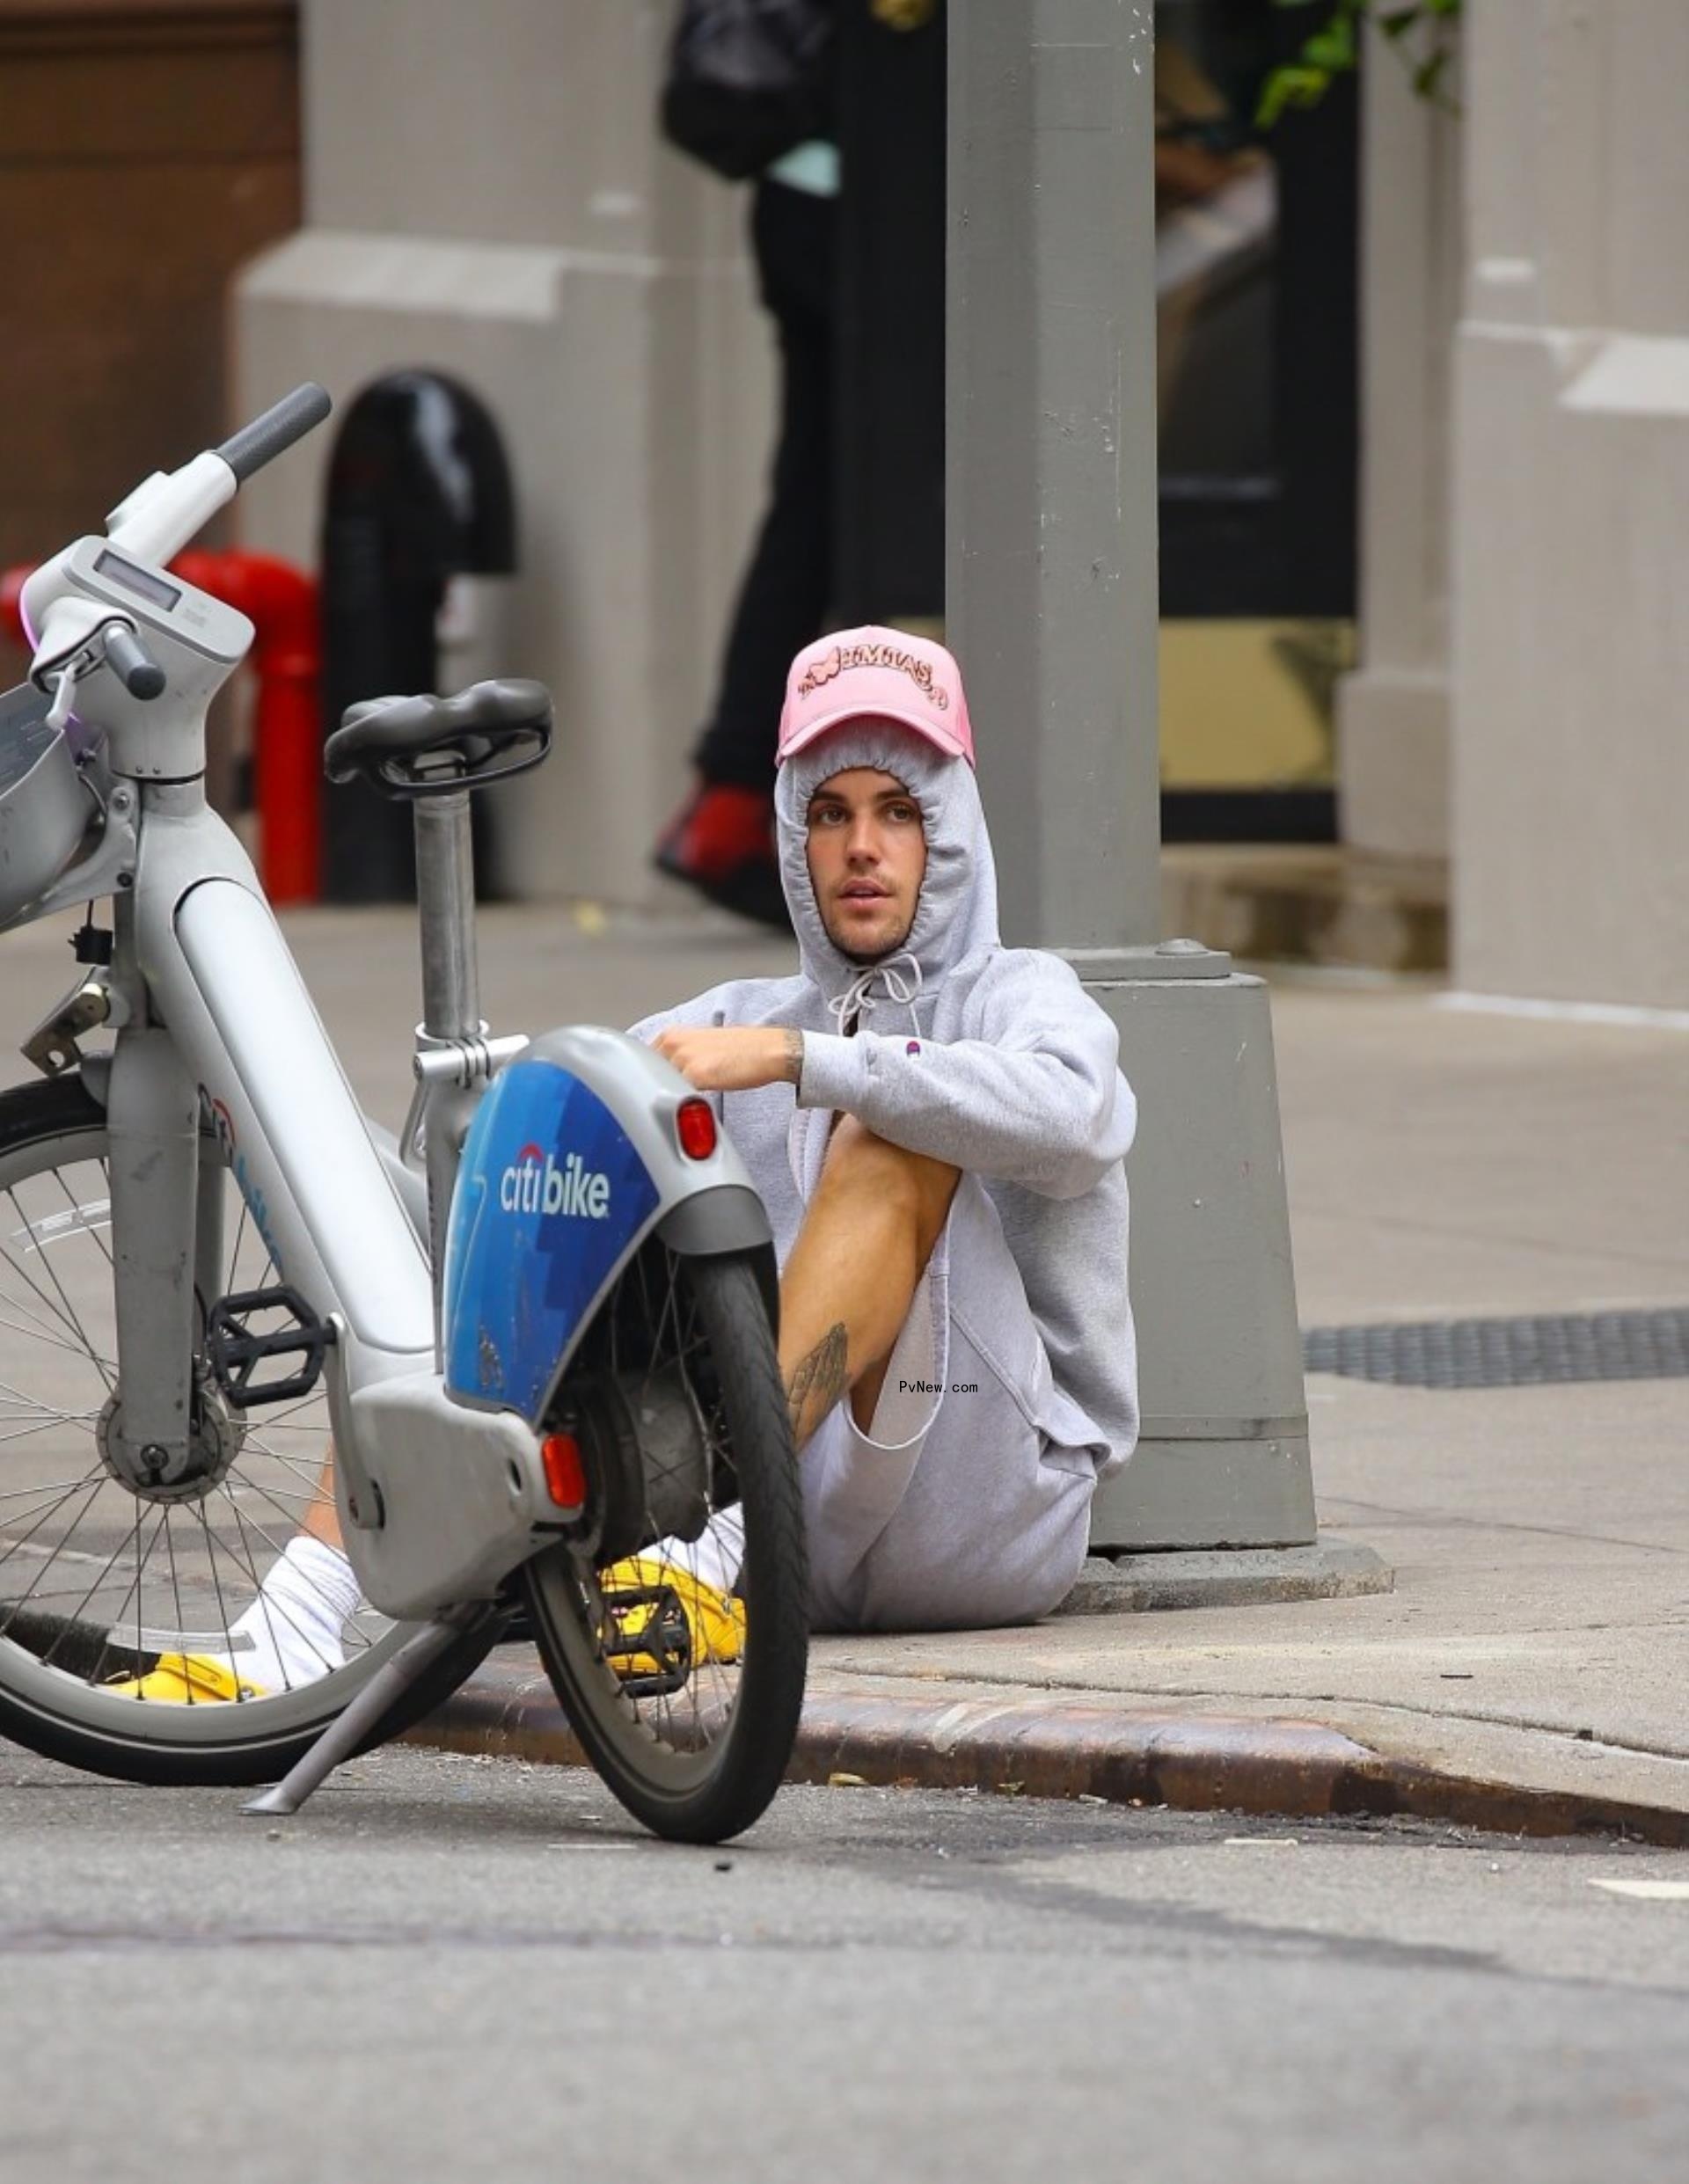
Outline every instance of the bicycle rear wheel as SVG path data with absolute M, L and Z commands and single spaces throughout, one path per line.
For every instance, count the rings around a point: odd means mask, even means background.
M 164 1654 L 224 1654 L 240 1666 L 235 1627 L 258 1598 L 263 1575 L 318 1499 L 329 1443 L 325 1399 L 318 1390 L 298 1403 L 242 1414 L 202 1388 L 203 1429 L 218 1440 L 201 1491 L 172 1501 L 140 1496 L 103 1458 L 99 1428 L 118 1384 L 105 1113 L 73 1076 L 0 1092 L 0 1734 L 66 1764 L 116 1778 L 155 1784 L 243 1785 L 274 1780 L 303 1752 L 412 1629 L 361 1608 L 343 1628 L 343 1661 L 323 1657 L 289 1687 L 241 1699 L 172 1703 L 128 1695 L 114 1686 L 148 1673 Z M 268 1286 L 278 1278 L 224 1165 L 201 1171 L 223 1202 L 223 1294 Z M 464 1639 L 406 1707 L 414 1720 L 479 1662 L 499 1632 L 494 1620 Z
M 799 1479 L 772 1332 L 750 1261 L 739 1255 L 689 1259 L 653 1238 L 634 1256 L 601 1311 L 558 1399 L 560 1421 L 583 1416 L 608 1380 L 632 1395 L 632 1415 L 650 1420 L 684 1401 L 702 1436 L 687 1539 L 668 1533 L 660 1552 L 675 1577 L 642 1597 L 603 1568 L 602 1526 L 536 1556 L 521 1573 L 535 1639 L 559 1700 L 585 1752 L 620 1802 L 654 1833 L 676 1841 L 716 1842 L 743 1830 L 763 1813 L 782 1779 L 798 1727 L 808 1661 L 808 1575 Z M 732 1660 L 701 1644 L 679 1615 L 701 1578 L 734 1595 L 742 1620 Z M 636 1530 L 646 1543 L 665 1530 L 662 1465 L 647 1449 L 643 1475 L 653 1484 Z M 655 1638 L 630 1674 L 627 1606 L 637 1598 L 647 1629 L 669 1612 L 672 1643 Z M 602 1513 L 608 1482 L 589 1465 L 589 1517 Z

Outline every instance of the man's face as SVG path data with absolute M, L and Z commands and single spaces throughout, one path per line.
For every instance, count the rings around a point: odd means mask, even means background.
M 824 929 L 843 954 L 859 961 L 874 961 L 904 946 L 912 925 L 926 863 L 926 846 L 918 800 L 895 777 L 878 769 L 855 768 L 835 774 L 815 789 L 808 809 L 808 858 L 809 873 Z

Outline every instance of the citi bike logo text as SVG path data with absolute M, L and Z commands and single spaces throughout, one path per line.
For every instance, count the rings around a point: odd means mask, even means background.
M 276 1270 L 278 1280 L 282 1276 L 282 1258 L 272 1225 L 265 1194 L 252 1176 L 245 1155 L 238 1146 L 232 1116 L 225 1101 L 209 1095 L 201 1086 L 201 1095 L 208 1105 L 214 1132 L 229 1161 L 234 1177 L 253 1223 Z
M 605 1173 L 585 1171 L 578 1154 L 570 1152 L 562 1166 L 534 1143 L 523 1146 L 514 1164 L 503 1170 L 500 1181 L 499 1203 L 508 1212 L 540 1212 L 597 1220 L 609 1216 L 610 1180 Z

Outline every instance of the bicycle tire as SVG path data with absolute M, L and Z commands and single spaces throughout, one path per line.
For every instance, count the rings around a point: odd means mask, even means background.
M 66 1625 L 71 1647 L 126 1666 L 101 1623 L 87 1623 L 85 1638 L 72 1619 L 15 1606 L 0 1581 L 0 1734 L 46 1757 L 113 1779 L 155 1786 L 242 1786 L 277 1780 L 311 1745 L 415 1626 L 396 1625 L 334 1673 L 289 1692 L 234 1703 L 183 1706 L 133 1700 L 77 1676 L 34 1652 L 11 1632 Z M 0 1202 L 28 1216 L 17 1194 L 34 1178 L 103 1160 L 106 1116 L 77 1075 L 0 1092 Z M 503 1614 L 491 1610 L 413 1691 L 372 1742 L 384 1742 L 421 1720 L 477 1666 L 501 1634 Z M 12 1251 L 0 1232 L 0 1354 L 17 1349 L 30 1329 L 8 1305 Z M 40 1488 L 6 1489 L 9 1474 L 0 1468 L 0 1574 L 14 1552 L 8 1508 Z M 15 1359 L 0 1374 L 8 1401 L 21 1401 Z M 121 1481 L 107 1479 L 96 1491 L 128 1492 Z
M 736 1588 L 745 1612 L 743 1646 L 721 1735 L 703 1749 L 681 1750 L 666 1742 L 604 1654 L 605 1613 L 589 1553 L 567 1543 L 534 1557 L 519 1573 L 540 1657 L 581 1748 L 614 1795 L 645 1827 L 669 1840 L 708 1844 L 739 1834 L 765 1811 L 787 1767 L 801 1712 L 808 1636 L 808 1567 L 799 1478 L 772 1330 L 752 1265 L 743 1254 L 686 1259 L 657 1244 L 670 1274 L 691 1296 L 704 1348 L 697 1371 L 712 1377 L 713 1415 L 725 1429 L 743 1535 L 743 1566 Z

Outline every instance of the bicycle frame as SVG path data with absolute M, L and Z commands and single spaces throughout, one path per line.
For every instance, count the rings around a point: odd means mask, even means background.
M 108 1090 L 121 1407 L 116 1425 L 127 1462 L 150 1476 L 190 1460 L 194 1312 L 218 1249 L 195 1213 L 201 1114 L 208 1108 L 245 1204 L 282 1278 L 301 1292 L 337 1338 L 326 1365 L 336 1447 L 335 1482 L 347 1547 L 368 1599 L 385 1612 L 409 1617 L 487 1594 L 533 1545 L 535 1526 L 555 1522 L 537 1436 L 519 1417 L 467 1412 L 444 1396 L 436 1366 L 436 1296 L 429 1255 L 363 1117 L 243 850 L 193 782 L 143 787 L 135 880 L 119 921 L 114 983 L 128 993 L 132 1021 L 118 1032 Z M 386 1498 L 363 1461 L 372 1438 L 404 1483 L 403 1497 Z M 456 1159 L 452 1132 L 433 1130 L 435 1149 Z M 430 1181 L 450 1194 L 436 1158 Z
M 137 870 L 128 917 L 120 918 L 114 971 L 121 985 L 128 941 L 149 1012 L 168 1026 L 166 1055 L 151 1030 L 119 1029 L 109 1096 L 113 1129 L 151 1150 L 144 1119 L 149 1098 L 190 1117 L 196 1141 L 202 1093 L 251 1216 L 283 1278 L 303 1292 L 321 1318 L 338 1317 L 358 1355 L 358 1377 L 432 1369 L 435 1348 L 433 1285 L 428 1257 L 384 1164 L 244 851 L 225 824 L 205 805 L 201 783 L 143 786 Z M 181 1216 L 180 1173 L 158 1180 L 166 1158 L 149 1172 L 124 1161 L 126 1189 L 151 1195 L 156 1234 L 172 1232 L 170 1267 L 175 1285 L 190 1277 L 194 1240 Z M 132 1099 L 143 1112 L 139 1131 L 129 1111 Z M 176 1192 L 174 1217 L 163 1203 L 167 1191 Z
M 508 1572 L 582 1511 L 558 1506 L 546 1477 L 537 1411 L 464 1399 L 443 1383 L 438 1279 L 464 1130 L 494 1070 L 528 1041 L 486 1040 L 476 998 L 466 789 L 430 797 L 417 807 L 425 1006 L 416 1058 L 419 1092 L 400 1147 L 381 1146 L 362 1115 L 243 848 L 204 800 L 205 710 L 253 639 L 247 618 L 172 575 L 165 565 L 248 472 L 320 416 L 327 403 L 303 389 L 217 451 L 140 486 L 112 519 L 110 538 L 81 538 L 33 573 L 24 594 L 25 619 L 40 636 L 32 672 L 58 719 L 104 735 L 103 758 L 84 778 L 105 783 L 102 840 L 13 923 L 96 895 L 113 896 L 115 934 L 106 990 L 116 1037 L 106 1081 L 119 1393 L 101 1443 L 107 1459 L 143 1491 L 190 1484 L 202 1390 L 194 1360 L 221 1280 L 221 1166 L 226 1161 L 279 1275 L 333 1335 L 325 1360 L 344 1545 L 367 1600 L 389 1616 L 435 1617 L 494 1596 Z M 653 1227 L 684 1253 L 760 1251 L 770 1296 L 774 1281 L 766 1216 L 725 1139 L 707 1160 L 682 1153 L 672 1110 L 691 1088 L 659 1058 L 611 1034 L 562 1034 L 545 1042 L 550 1058 L 589 1086 L 640 1159 L 650 1187 L 640 1223 L 620 1232 L 598 1296 Z M 66 1048 L 62 1011 L 33 1041 L 58 1062 Z M 413 1177 L 426 1166 L 426 1218 Z
M 370 1603 L 391 1614 L 428 1613 L 451 1601 L 485 1596 L 530 1546 L 530 1521 L 548 1508 L 538 1443 L 523 1421 L 440 1410 L 435 1289 L 426 1230 L 443 1233 L 463 1116 L 475 1089 L 425 1085 L 415 1120 L 428 1134 L 428 1219 L 421 1234 L 399 1152 L 376 1144 L 242 846 L 204 800 L 205 710 L 252 640 L 247 618 L 172 576 L 161 562 L 233 486 L 219 457 L 201 457 L 172 479 L 150 480 L 113 520 L 111 539 L 81 539 L 33 574 L 26 591 L 26 616 L 42 634 L 34 671 L 67 720 L 72 689 L 86 729 L 104 731 L 105 827 L 101 842 L 16 922 L 92 894 L 113 896 L 115 932 L 108 990 L 116 1036 L 106 1081 L 120 1403 L 105 1432 L 110 1457 L 137 1482 L 168 1486 L 191 1465 L 198 1404 L 194 1361 L 202 1318 L 219 1294 L 221 1192 L 199 1187 L 225 1159 L 279 1274 L 334 1333 L 328 1376 L 336 1438 L 334 1480 L 348 1552 Z M 487 1514 L 487 1481 L 496 1482 L 496 1523 L 424 1493 L 389 1516 L 362 1462 L 351 1398 L 390 1379 L 411 1385 L 421 1440 L 453 1450 L 457 1485 Z M 428 953 L 447 983 L 429 995 L 425 1045 L 479 1028 L 452 1015 L 473 1003 L 467 873 L 456 890 L 435 888 L 457 939 L 435 929 Z M 101 656 L 100 640 L 115 625 L 135 631 L 164 665 L 169 703 L 136 697 Z

